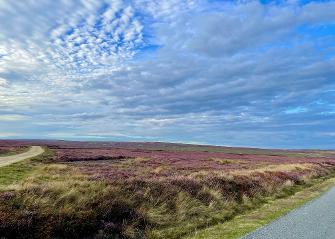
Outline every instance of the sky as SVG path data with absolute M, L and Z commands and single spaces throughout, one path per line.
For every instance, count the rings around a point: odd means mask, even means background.
M 0 0 L 0 139 L 20 138 L 81 140 L 132 141 L 162 141 L 237 146 L 245 146 L 271 148 L 308 148 L 335 149 L 335 1 L 273 1 L 167 0 L 28 0 L 22 1 Z

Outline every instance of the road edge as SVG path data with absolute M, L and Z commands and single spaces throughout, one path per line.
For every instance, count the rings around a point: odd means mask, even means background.
M 42 154 L 45 153 L 45 149 L 43 147 L 39 146 L 30 146 L 29 150 L 25 152 L 12 155 L 8 156 L 4 156 L 0 157 L 0 167 L 5 167 L 22 161 L 33 158 L 37 157 Z M 35 151 L 37 152 L 34 152 Z
M 196 232 L 192 235 L 184 238 L 185 239 L 237 239 L 247 235 L 247 234 L 260 228 L 299 207 L 319 197 L 335 185 L 335 176 L 316 183 L 311 186 L 300 191 L 291 196 L 270 201 L 259 208 L 244 214 L 237 216 L 231 220 Z

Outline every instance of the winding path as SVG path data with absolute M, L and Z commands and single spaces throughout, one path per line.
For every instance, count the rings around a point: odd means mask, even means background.
M 334 187 L 319 198 L 310 202 L 303 206 L 293 211 L 273 222 L 241 238 L 244 239 L 335 239 L 335 187 Z
M 9 156 L 0 157 L 0 167 L 6 166 L 26 159 L 35 157 L 43 153 L 44 151 L 44 149 L 42 147 L 38 146 L 32 146 L 28 151 L 23 153 Z

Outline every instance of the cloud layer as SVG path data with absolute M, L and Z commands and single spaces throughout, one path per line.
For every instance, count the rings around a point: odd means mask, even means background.
M 335 138 L 335 67 L 335 2 L 281 2 L 263 4 L 255 1 L 234 2 L 195 0 L 180 1 L 174 0 L 152 1 L 141 0 L 125 1 L 64 1 L 12 1 L 0 0 L 0 103 L 0 131 L 4 137 L 77 139 L 193 142 L 226 145 L 237 145 L 267 147 L 308 148 L 334 148 Z

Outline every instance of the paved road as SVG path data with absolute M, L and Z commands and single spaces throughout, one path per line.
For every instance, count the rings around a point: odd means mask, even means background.
M 38 146 L 32 146 L 29 151 L 19 154 L 9 156 L 1 157 L 0 158 L 0 167 L 6 166 L 29 158 L 35 157 L 43 153 L 44 151 L 44 149 L 42 147 Z
M 316 200 L 312 201 L 267 225 L 242 238 L 243 239 L 335 239 L 335 187 Z

